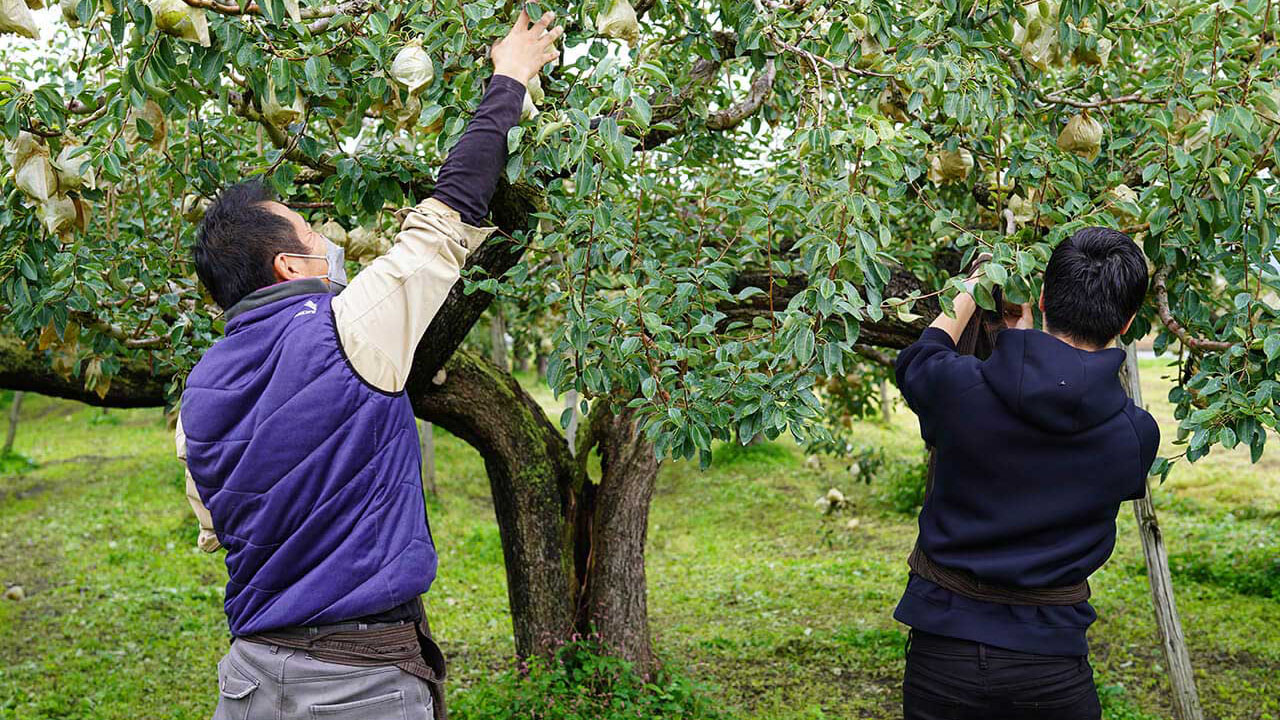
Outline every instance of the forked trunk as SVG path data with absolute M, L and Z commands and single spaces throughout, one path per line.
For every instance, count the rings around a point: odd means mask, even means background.
M 579 574 L 585 579 L 578 607 L 577 625 L 580 632 L 593 632 L 613 653 L 630 661 L 642 676 L 650 676 L 655 666 L 648 623 L 645 554 L 648 518 L 659 466 L 653 447 L 639 433 L 630 409 L 617 414 L 609 412 L 592 413 L 590 429 L 600 456 L 602 472 L 600 481 L 594 490 L 587 537 L 579 541 L 589 549 Z
M 638 433 L 630 411 L 615 416 L 603 408 L 593 411 L 581 435 L 581 458 L 572 458 L 566 438 L 514 378 L 473 353 L 460 351 L 448 362 L 443 383 L 419 382 L 410 385 L 410 395 L 419 416 L 443 426 L 478 449 L 485 461 L 503 546 L 517 656 L 548 655 L 576 636 L 596 636 L 617 656 L 630 661 L 643 676 L 651 674 L 655 666 L 648 628 L 644 559 L 648 514 L 659 465 L 652 446 Z M 585 456 L 594 446 L 600 452 L 602 475 L 597 484 L 587 476 Z

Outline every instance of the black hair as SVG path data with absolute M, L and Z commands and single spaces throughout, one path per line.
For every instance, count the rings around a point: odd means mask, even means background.
M 1141 306 L 1148 289 L 1147 263 L 1143 252 L 1129 236 L 1116 230 L 1100 227 L 1088 227 L 1077 231 L 1053 250 L 1044 274 L 1044 314 L 1047 327 L 1074 340 L 1103 348 L 1119 335 Z
M 276 280 L 273 268 L 274 258 L 280 253 L 308 253 L 307 249 L 288 220 L 272 211 L 266 204 L 275 199 L 273 193 L 259 181 L 249 181 L 225 188 L 207 210 L 198 231 L 193 253 L 198 277 L 220 307 L 226 310 L 255 290 L 273 284 Z

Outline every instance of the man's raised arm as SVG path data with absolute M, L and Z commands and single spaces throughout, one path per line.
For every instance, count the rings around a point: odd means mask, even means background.
M 464 135 L 451 151 L 438 176 L 434 195 L 406 213 L 394 246 L 383 256 L 375 259 L 332 303 L 340 341 L 354 370 L 369 383 L 389 393 L 403 389 L 417 344 L 459 277 L 466 256 L 488 237 L 494 228 L 477 227 L 488 214 L 490 202 L 507 159 L 507 132 L 519 122 L 526 86 L 546 62 L 556 57 L 555 44 L 563 29 L 548 29 L 555 16 L 548 12 L 533 25 L 523 10 L 511 32 L 491 49 L 495 73 Z

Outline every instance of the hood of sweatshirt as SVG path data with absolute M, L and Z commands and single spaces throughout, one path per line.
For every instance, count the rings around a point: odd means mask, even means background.
M 1042 331 L 1009 329 L 998 333 L 994 352 L 980 367 L 986 383 L 1011 412 L 1038 428 L 1054 433 L 1077 433 L 1099 425 L 1123 410 L 1129 400 L 1117 374 L 1126 357 L 1124 350 L 1109 348 L 1094 352 L 1077 349 Z

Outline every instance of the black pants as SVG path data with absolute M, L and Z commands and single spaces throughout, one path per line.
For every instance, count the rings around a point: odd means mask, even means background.
M 1024 653 L 912 630 L 908 640 L 903 704 L 905 720 L 1101 720 L 1101 710 L 1090 666 L 1085 656 L 1064 657 Z

